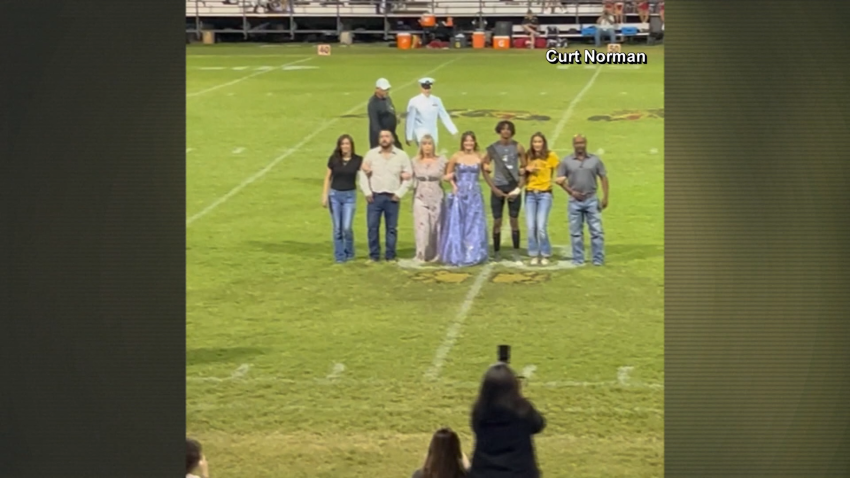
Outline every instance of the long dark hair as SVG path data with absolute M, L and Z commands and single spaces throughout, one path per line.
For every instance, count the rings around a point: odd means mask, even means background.
M 422 478 L 464 478 L 467 474 L 463 464 L 463 457 L 461 449 L 460 440 L 457 434 L 449 428 L 443 428 L 435 432 L 430 443 L 429 450 L 422 471 Z
M 476 421 L 487 415 L 491 411 L 497 409 L 513 412 L 519 415 L 525 415 L 531 407 L 529 402 L 522 395 L 520 389 L 520 381 L 514 372 L 507 364 L 497 363 L 489 368 L 484 374 L 478 397 L 473 407 L 472 418 Z
M 196 440 L 186 437 L 186 443 L 187 447 L 186 454 L 186 474 L 191 473 L 199 464 L 202 457 L 202 448 L 200 443 Z
M 549 156 L 548 143 L 545 135 L 540 132 L 535 132 L 531 137 L 529 142 L 529 146 L 527 152 L 528 159 L 545 159 Z M 533 143 L 535 138 L 540 137 L 543 143 L 541 150 L 539 154 L 534 151 Z
M 464 151 L 464 143 L 468 137 L 472 139 L 474 143 L 473 151 L 479 151 L 479 147 L 475 133 L 471 131 L 466 131 L 461 135 L 460 144 L 460 152 Z
M 355 145 L 352 137 L 348 134 L 342 134 L 337 140 L 335 149 L 332 153 L 331 158 L 332 162 L 338 165 L 342 163 L 343 159 L 343 155 L 341 147 L 343 141 L 347 139 L 350 143 L 351 147 L 351 157 L 353 158 L 355 154 Z

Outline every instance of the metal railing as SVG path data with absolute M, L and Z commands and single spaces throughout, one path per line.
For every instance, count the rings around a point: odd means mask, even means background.
M 431 13 L 438 19 L 453 16 L 457 31 L 468 32 L 482 28 L 488 19 L 503 17 L 518 19 L 530 10 L 541 19 L 542 27 L 547 19 L 570 21 L 577 25 L 594 23 L 603 8 L 603 0 L 590 0 L 566 2 L 562 0 L 423 0 L 323 0 L 319 1 L 293 0 L 272 1 L 266 0 L 187 0 L 187 33 L 193 33 L 200 37 L 202 31 L 241 35 L 245 40 L 254 35 L 284 35 L 294 40 L 297 35 L 319 35 L 336 36 L 347 31 L 362 35 L 381 35 L 386 41 L 399 32 L 423 33 L 416 20 L 424 13 Z M 635 2 L 625 1 L 625 16 L 627 20 L 637 20 L 638 14 L 634 8 Z M 664 2 L 652 2 L 655 11 Z

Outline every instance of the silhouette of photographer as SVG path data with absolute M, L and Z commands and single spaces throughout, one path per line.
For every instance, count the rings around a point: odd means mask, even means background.
M 505 359 L 487 369 L 483 377 L 479 395 L 472 409 L 471 424 L 475 437 L 475 445 L 468 477 L 473 478 L 538 478 L 540 474 L 536 459 L 533 441 L 533 435 L 540 433 L 545 427 L 546 421 L 529 400 L 522 396 L 519 378 L 509 366 Z

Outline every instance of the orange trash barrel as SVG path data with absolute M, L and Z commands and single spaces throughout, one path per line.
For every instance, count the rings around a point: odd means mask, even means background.
M 397 33 L 397 48 L 399 49 L 406 50 L 411 48 L 411 33 Z
M 485 32 L 481 31 L 473 32 L 472 41 L 472 47 L 478 49 L 485 48 L 486 40 L 486 36 Z
M 497 50 L 505 50 L 510 49 L 510 37 L 506 36 L 494 36 L 493 39 L 493 48 Z
M 421 16 L 419 22 L 421 27 L 427 28 L 436 27 L 436 18 L 434 15 L 425 13 Z

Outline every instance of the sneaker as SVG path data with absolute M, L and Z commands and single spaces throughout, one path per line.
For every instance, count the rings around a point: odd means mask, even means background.
M 535 266 L 539 264 L 540 262 L 538 258 L 536 257 L 532 257 L 530 261 L 530 265 Z
M 550 262 L 549 259 L 544 257 L 540 259 L 540 264 L 544 266 L 549 265 Z

